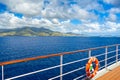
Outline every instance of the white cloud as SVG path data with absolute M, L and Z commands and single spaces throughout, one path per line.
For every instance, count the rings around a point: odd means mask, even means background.
M 99 23 L 88 23 L 88 24 L 84 24 L 86 28 L 87 26 L 88 30 L 90 30 L 91 32 L 100 32 L 100 24 Z M 87 29 L 86 30 L 87 30 Z
M 96 1 L 98 0 L 46 0 L 46 4 L 44 1 L 45 0 L 0 0 L 2 3 L 6 4 L 9 11 L 13 12 L 13 13 L 6 12 L 4 13 L 0 13 L 0 28 L 13 28 L 26 26 L 35 27 L 44 27 L 55 31 L 66 32 L 72 32 L 81 34 L 84 33 L 99 33 L 97 34 L 113 32 L 118 31 L 119 33 L 118 29 L 120 29 L 120 24 L 118 23 L 116 23 L 117 17 L 116 13 L 120 13 L 120 12 L 119 8 L 111 8 L 110 10 L 106 11 L 103 10 L 103 5 L 100 4 Z M 104 23 L 102 25 L 99 21 L 98 15 L 99 16 L 100 16 L 99 13 L 94 13 L 93 9 L 94 10 L 97 10 L 104 11 L 105 14 L 106 12 L 109 14 Z M 70 20 L 72 20 L 73 19 L 77 19 L 82 22 L 81 23 L 77 25 L 72 24 Z M 16 13 L 22 13 L 24 17 L 20 18 L 19 18 L 13 14 Z M 113 4 L 117 4 L 113 2 L 112 1 L 112 0 L 105 0 L 106 3 Z M 70 4 L 70 2 L 74 3 L 75 2 L 78 4 Z
M 112 8 L 108 11 L 111 13 L 120 13 L 120 9 L 118 8 Z
M 87 10 L 103 10 L 103 6 L 100 4 L 99 4 L 97 0 L 76 0 L 74 1 L 78 1 L 77 2 L 81 8 L 83 8 Z
M 19 18 L 16 17 L 12 14 L 10 14 L 6 12 L 7 13 L 1 14 L 0 15 L 0 24 L 1 28 L 13 28 L 17 26 L 14 24 L 18 22 L 15 21 L 19 21 Z M 12 26 L 13 27 L 11 27 L 11 26 Z
M 68 32 L 72 32 L 80 34 L 85 33 L 86 35 L 86 33 L 90 34 L 92 33 L 97 34 L 108 33 L 112 33 L 110 34 L 114 33 L 120 29 L 120 24 L 118 23 L 113 22 L 109 21 L 108 20 L 105 24 L 101 24 L 97 22 L 89 22 L 85 23 L 87 22 L 77 25 L 77 26 L 70 23 L 70 20 L 68 20 L 60 22 L 56 19 L 50 20 L 44 18 L 38 19 L 34 18 L 36 19 L 29 18 L 27 17 L 19 18 L 15 16 L 11 13 L 12 14 L 5 12 L 7 13 L 1 14 L 0 15 L 0 22 L 1 28 L 13 28 L 26 26 L 37 27 L 43 27 L 56 31 L 64 32 L 64 33 Z
M 106 20 L 115 22 L 117 19 L 116 15 L 112 13 L 110 13 L 108 17 L 107 16 Z
M 41 19 L 36 19 L 25 17 L 19 18 L 15 16 L 13 15 L 15 14 L 4 12 L 6 13 L 0 14 L 0 24 L 1 28 L 15 28 L 27 26 L 34 27 L 43 27 L 41 26 L 45 27 L 43 26 L 50 28 L 48 27 L 52 26 L 52 22 L 48 20 L 43 18 Z
M 55 24 L 59 24 L 60 23 L 58 19 L 54 18 L 53 20 L 52 18 L 52 23 Z
M 77 29 L 78 30 L 80 30 L 76 32 L 79 33 L 84 33 L 87 34 L 85 33 L 89 34 L 94 33 L 94 35 L 99 34 L 99 35 L 102 34 L 106 33 L 104 34 L 110 33 L 112 35 L 114 33 L 119 32 L 120 27 L 120 23 L 110 22 L 112 21 L 108 21 L 104 24 L 101 24 L 97 22 L 90 23 L 88 22 L 89 23 L 84 23 L 77 26 Z M 76 28 L 74 29 L 72 30 L 74 31 Z M 75 25 L 74 27 L 76 27 Z
M 1 2 L 7 5 L 8 6 L 8 10 L 9 9 L 13 12 L 21 13 L 27 16 L 34 16 L 40 14 L 41 9 L 42 11 L 43 5 L 43 0 L 34 0 L 36 1 L 30 0 L 0 0 L 0 2 Z
M 38 16 L 44 18 L 50 18 L 65 19 L 69 19 L 73 18 L 82 19 L 95 19 L 98 17 L 95 14 L 88 11 L 83 8 L 82 9 L 82 5 L 76 5 L 78 4 L 72 5 L 71 6 L 66 2 L 70 2 L 69 1 L 65 1 L 53 0 L 48 0 L 49 2 L 49 4 L 45 4 L 44 1 L 45 0 L 34 0 L 36 1 L 28 0 L 13 0 L 15 1 L 11 0 L 0 0 L 0 2 L 1 2 L 7 5 L 10 10 L 10 11 L 14 12 L 21 13 L 26 16 L 32 16 L 30 17 Z M 62 1 L 64 4 L 65 5 L 60 4 Z M 81 2 L 83 2 L 82 0 Z M 89 16 L 90 15 L 92 16 Z
M 91 13 L 84 9 L 83 9 L 76 5 L 74 5 L 73 7 L 72 5 L 73 12 L 73 16 L 74 14 L 75 18 L 88 20 L 89 19 L 93 20 L 91 19 L 97 19 L 97 16 Z
M 113 34 L 118 35 L 120 34 L 114 34 L 118 32 L 119 32 L 120 27 L 120 23 L 110 22 L 112 21 L 108 21 L 104 24 L 103 28 L 104 32 L 105 30 L 107 34 L 108 33 L 112 35 Z
M 77 30 L 79 29 L 75 29 L 71 32 L 81 34 L 81 31 Z
M 106 1 L 106 3 L 114 5 L 116 7 L 120 7 L 120 0 L 104 0 L 105 3 Z

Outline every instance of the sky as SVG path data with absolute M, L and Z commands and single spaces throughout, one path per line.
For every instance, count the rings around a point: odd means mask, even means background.
M 14 28 L 31 27 L 35 27 L 39 28 L 42 27 L 55 31 L 57 31 L 65 33 L 70 32 L 74 33 L 81 34 L 96 36 L 109 36 L 107 35 L 116 36 L 120 36 L 120 0 L 0 0 L 0 29 L 10 29 Z

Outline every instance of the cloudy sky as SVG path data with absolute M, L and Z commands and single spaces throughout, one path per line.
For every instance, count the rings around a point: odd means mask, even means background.
M 0 28 L 6 28 L 4 29 L 11 28 L 19 28 L 27 26 L 32 27 L 43 27 L 56 31 L 65 32 L 63 33 L 70 32 L 76 33 L 78 34 L 97 35 L 107 35 L 120 36 L 120 0 L 0 0 Z

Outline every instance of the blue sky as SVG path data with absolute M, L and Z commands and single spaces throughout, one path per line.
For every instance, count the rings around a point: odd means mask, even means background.
M 96 36 L 100 35 L 101 36 L 106 36 L 110 35 L 115 36 L 120 36 L 120 0 L 0 0 L 0 28 L 2 29 L 15 28 L 19 28 L 27 26 L 32 27 L 39 27 L 37 28 L 43 27 L 56 31 L 67 33 L 65 32 L 73 32 L 73 33 L 89 35 Z

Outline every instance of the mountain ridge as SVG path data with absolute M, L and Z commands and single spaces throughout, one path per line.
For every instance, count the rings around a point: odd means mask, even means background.
M 0 36 L 79 36 L 79 34 L 75 34 L 70 32 L 71 33 L 63 33 L 55 31 L 53 31 L 49 29 L 41 27 L 42 28 L 28 27 L 22 27 L 24 28 L 20 28 L 8 29 L 0 29 Z

